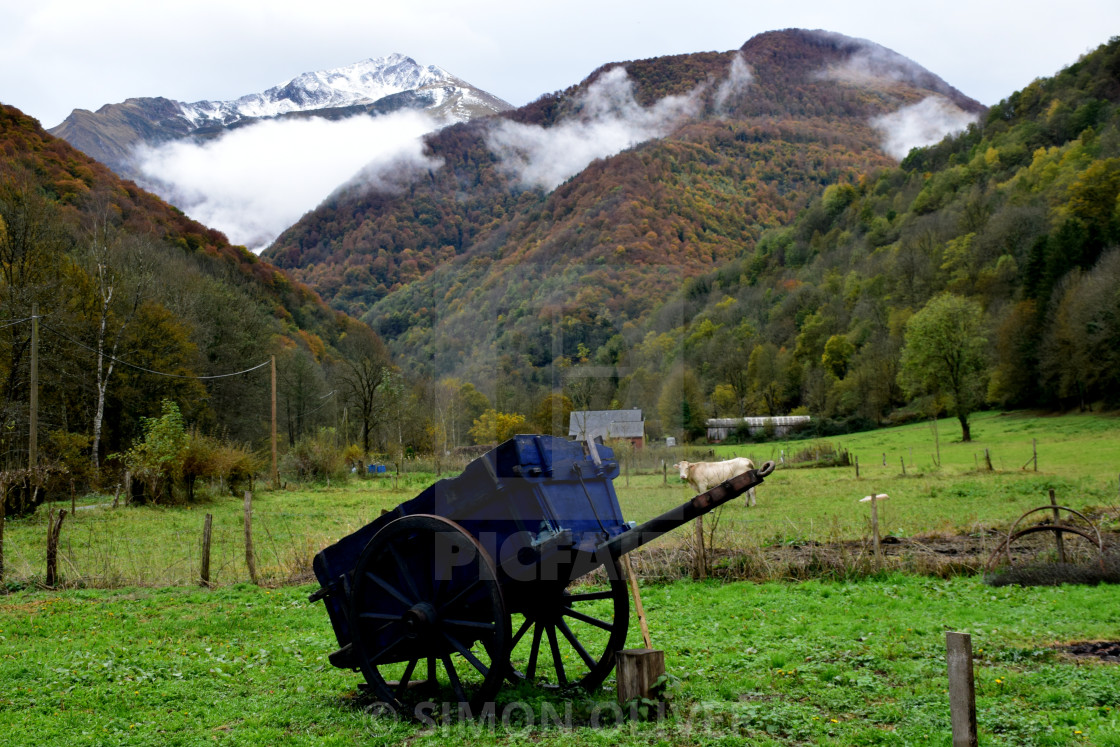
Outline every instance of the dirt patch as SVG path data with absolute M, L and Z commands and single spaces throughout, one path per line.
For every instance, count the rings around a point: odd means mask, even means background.
M 1095 642 L 1089 642 L 1075 643 L 1061 648 L 1058 650 L 1080 658 L 1095 658 L 1105 662 L 1120 663 L 1120 641 L 1099 641 Z
M 811 578 L 852 578 L 878 574 L 884 571 L 896 571 L 943 577 L 989 573 L 988 561 L 1007 536 L 1002 532 L 992 530 L 973 534 L 924 536 L 903 538 L 888 536 L 881 539 L 878 557 L 870 539 L 831 543 L 808 542 L 743 548 L 708 548 L 710 577 L 728 580 L 801 580 Z M 692 549 L 688 545 L 672 548 L 644 548 L 631 555 L 637 575 L 648 581 L 669 581 L 692 576 L 694 572 Z M 1034 573 L 1038 583 L 1096 583 L 1112 580 L 1093 573 L 1085 574 L 1083 565 L 1067 564 L 1055 575 L 1054 564 L 1039 563 L 1037 545 L 1012 545 L 1010 569 L 1043 568 L 1045 573 Z M 1120 547 L 1120 535 L 1104 534 L 1106 547 Z M 1034 583 L 1029 575 L 1022 578 L 1011 578 L 1005 583 Z M 1120 558 L 1114 550 L 1107 558 Z M 1007 567 L 1005 558 L 997 566 Z

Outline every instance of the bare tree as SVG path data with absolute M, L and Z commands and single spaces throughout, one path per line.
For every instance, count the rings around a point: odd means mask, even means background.
M 380 390 L 387 382 L 386 374 L 389 368 L 388 354 L 380 340 L 371 329 L 354 324 L 340 339 L 338 346 L 344 357 L 339 367 L 338 376 L 339 389 L 351 413 L 356 417 L 361 429 L 361 443 L 364 455 L 369 453 L 371 435 L 379 418 L 382 401 Z
M 96 404 L 93 420 L 91 452 L 91 461 L 95 470 L 99 469 L 100 445 L 106 396 L 124 334 L 135 318 L 151 284 L 152 274 L 146 252 L 133 240 L 125 241 L 113 222 L 115 209 L 104 194 L 92 197 L 84 258 L 88 265 L 88 271 L 95 284 L 92 314 L 95 325 L 96 362 L 95 367 Z

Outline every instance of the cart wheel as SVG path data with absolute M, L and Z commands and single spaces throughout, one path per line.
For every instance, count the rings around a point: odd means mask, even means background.
M 526 681 L 542 683 L 547 687 L 581 687 L 591 692 L 600 687 L 615 665 L 615 655 L 625 644 L 629 623 L 629 591 L 617 559 L 605 564 L 609 582 L 607 587 L 589 586 L 590 579 L 586 576 L 571 583 L 567 588 L 545 585 L 533 588 L 533 604 L 524 606 L 526 611 L 512 615 L 511 628 L 516 630 L 511 643 L 510 681 Z
M 396 710 L 407 707 L 422 692 L 424 699 L 468 704 L 473 714 L 493 699 L 508 671 L 509 622 L 493 561 L 487 552 L 460 525 L 439 516 L 413 515 L 397 519 L 378 532 L 366 546 L 354 570 L 350 599 L 351 631 L 362 673 L 378 698 Z

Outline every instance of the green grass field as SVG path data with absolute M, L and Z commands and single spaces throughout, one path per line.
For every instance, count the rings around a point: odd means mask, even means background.
M 323 607 L 305 600 L 311 586 L 262 589 L 243 584 L 210 591 L 183 589 L 78 590 L 60 593 L 20 592 L 0 599 L 0 740 L 7 745 L 88 745 L 507 744 L 790 744 L 861 745 L 950 744 L 944 631 L 965 631 L 973 635 L 978 713 L 982 744 L 1120 745 L 1120 682 L 1114 665 L 1077 661 L 1055 651 L 1056 644 L 1120 636 L 1116 590 L 1108 587 L 989 588 L 974 578 L 939 579 L 890 576 L 858 583 L 810 582 L 794 584 L 683 582 L 646 587 L 644 596 L 656 647 L 665 650 L 673 705 L 665 722 L 613 725 L 612 682 L 591 696 L 568 699 L 528 686 L 501 691 L 493 724 L 439 723 L 441 705 L 424 706 L 423 720 L 370 715 L 356 688 L 360 676 L 328 666 L 325 657 L 335 644 Z
M 670 718 L 658 724 L 628 721 L 619 727 L 591 728 L 612 718 L 612 683 L 588 697 L 557 696 L 530 686 L 502 690 L 493 725 L 440 723 L 438 707 L 421 721 L 372 715 L 356 689 L 360 676 L 327 665 L 335 640 L 323 606 L 306 602 L 311 557 L 319 550 L 434 482 L 430 473 L 408 473 L 398 480 L 385 479 L 257 493 L 253 503 L 254 552 L 266 587 L 246 585 L 242 499 L 227 497 L 179 508 L 106 507 L 106 496 L 86 496 L 64 525 L 60 549 L 61 591 L 43 591 L 46 511 L 5 523 L 4 546 L 6 595 L 0 596 L 0 743 L 13 745 L 124 744 L 570 744 L 950 744 L 943 633 L 959 629 L 973 634 L 981 740 L 986 744 L 1120 745 L 1120 687 L 1115 664 L 1075 660 L 1057 649 L 1076 640 L 1120 640 L 1120 597 L 1115 587 L 989 588 L 976 574 L 946 578 L 872 569 L 856 581 L 649 583 L 668 576 L 650 560 L 686 546 L 691 529 L 680 529 L 659 540 L 636 564 L 648 582 L 643 593 L 656 647 L 664 650 L 673 681 Z M 765 548 L 864 541 L 869 533 L 869 510 L 857 499 L 874 491 L 891 495 L 880 507 L 881 532 L 911 538 L 972 535 L 991 543 L 1025 510 L 1045 503 L 1052 488 L 1061 503 L 1102 516 L 1102 529 L 1115 531 L 1120 501 L 1120 418 L 987 413 L 976 417 L 973 444 L 958 444 L 954 421 L 939 421 L 940 466 L 929 423 L 831 439 L 860 458 L 860 469 L 779 467 L 759 489 L 756 508 L 735 500 L 721 514 L 714 543 L 734 557 L 751 558 Z M 615 481 L 625 517 L 641 522 L 690 498 L 690 490 L 659 463 L 705 450 L 650 450 Z M 790 458 L 810 442 L 715 447 L 718 457 Z M 203 514 L 214 514 L 213 591 L 196 588 Z M 1032 438 L 1038 443 L 1039 470 L 1021 469 L 1032 456 Z M 739 578 L 784 578 L 759 571 Z M 634 622 L 628 644 L 640 644 Z

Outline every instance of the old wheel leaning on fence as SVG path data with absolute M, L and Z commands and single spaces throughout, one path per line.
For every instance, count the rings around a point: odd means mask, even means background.
M 527 595 L 521 602 L 521 611 L 512 614 L 511 629 L 517 629 L 512 639 L 510 680 L 523 680 L 556 687 L 580 686 L 590 691 L 598 688 L 614 668 L 614 655 L 624 647 L 629 624 L 629 591 L 617 560 L 604 564 L 609 584 L 607 589 L 588 589 L 583 583 L 588 578 L 577 579 L 565 588 L 563 582 L 541 583 L 526 589 Z
M 359 668 L 377 697 L 394 708 L 402 708 L 418 690 L 425 698 L 469 704 L 473 712 L 494 698 L 506 675 L 508 664 L 509 621 L 493 560 L 477 541 L 454 522 L 439 516 L 415 515 L 397 519 L 378 532 L 365 548 L 355 568 L 349 613 Z

